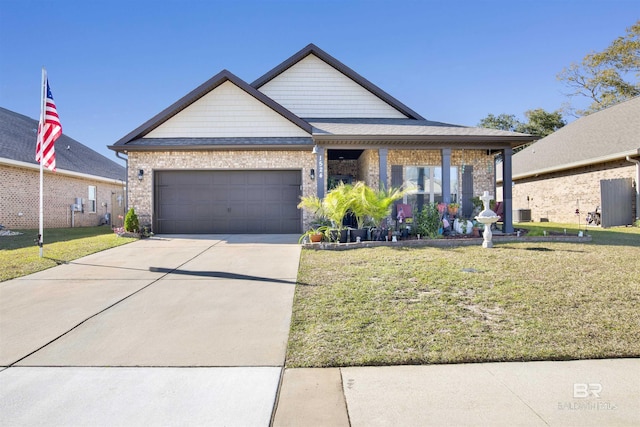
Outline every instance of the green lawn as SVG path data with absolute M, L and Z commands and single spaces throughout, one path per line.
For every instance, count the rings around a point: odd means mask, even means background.
M 93 227 L 50 229 L 44 229 L 44 245 L 43 258 L 39 258 L 39 249 L 34 241 L 37 237 L 38 230 L 11 230 L 25 233 L 17 236 L 0 236 L 0 282 L 29 274 L 49 268 L 64 262 L 71 261 L 81 257 L 113 247 L 128 243 L 136 239 L 119 237 L 108 227 Z
M 303 250 L 296 291 L 287 359 L 288 367 L 307 367 L 451 363 L 491 361 L 553 360 L 612 357 L 640 357 L 640 228 L 588 229 L 592 243 L 500 243 L 490 250 L 475 246 L 445 249 L 425 247 L 419 248 L 399 248 L 383 247 L 335 252 Z M 516 224 L 524 228 L 577 233 L 577 224 Z

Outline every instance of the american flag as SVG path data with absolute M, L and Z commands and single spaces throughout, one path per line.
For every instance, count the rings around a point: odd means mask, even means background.
M 53 171 L 56 170 L 54 143 L 62 134 L 62 128 L 47 78 L 46 83 L 46 95 L 44 111 L 41 111 L 40 120 L 38 130 L 36 152 L 36 162 L 43 162 L 43 166 Z

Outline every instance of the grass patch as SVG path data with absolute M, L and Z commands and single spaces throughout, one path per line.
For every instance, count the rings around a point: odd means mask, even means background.
M 92 227 L 49 229 L 44 229 L 44 258 L 39 258 L 39 249 L 34 241 L 38 234 L 38 230 L 11 230 L 25 233 L 17 236 L 0 236 L 0 245 L 0 282 L 19 277 L 49 268 L 64 262 L 68 262 L 93 253 L 131 242 L 136 239 L 117 237 L 109 227 Z
M 552 243 L 500 243 L 490 251 L 477 246 L 446 249 L 434 248 L 401 248 L 381 247 L 340 252 L 303 250 L 295 297 L 287 359 L 287 367 L 311 367 L 547 360 L 640 356 L 640 241 L 638 229 L 623 228 L 618 230 L 588 230 L 593 236 L 592 244 Z M 569 225 L 544 223 L 547 230 L 563 231 Z
M 585 226 L 584 221 L 579 228 L 577 223 L 519 223 L 515 224 L 515 228 L 524 228 L 530 230 L 529 235 L 543 236 L 543 230 L 564 233 L 564 229 L 568 234 L 577 235 L 578 231 L 581 230 L 592 236 L 594 244 L 601 245 L 630 246 L 640 246 L 640 227 L 630 226 L 603 228 L 599 227 Z

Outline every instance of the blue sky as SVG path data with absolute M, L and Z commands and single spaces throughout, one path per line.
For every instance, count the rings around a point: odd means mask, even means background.
M 264 0 L 260 1 L 176 0 L 82 1 L 0 0 L 0 106 L 37 119 L 39 115 L 41 67 L 46 66 L 65 134 L 117 161 L 113 152 L 105 148 L 223 69 L 227 69 L 249 83 L 312 42 L 428 119 L 473 126 L 488 114 L 510 113 L 521 117 L 526 110 L 538 108 L 554 111 L 567 101 L 565 88 L 555 76 L 573 62 L 579 62 L 588 52 L 602 50 L 640 18 L 640 3 L 636 0 L 588 0 L 434 1 Z

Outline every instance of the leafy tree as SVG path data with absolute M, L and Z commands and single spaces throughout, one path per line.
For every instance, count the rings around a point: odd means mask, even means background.
M 561 112 L 557 111 L 550 113 L 542 109 L 526 110 L 525 115 L 528 120 L 528 123 L 520 123 L 516 128 L 516 132 L 526 133 L 543 137 L 548 135 L 563 127 L 567 123 L 563 120 Z
M 497 116 L 495 116 L 492 114 L 488 114 L 488 116 L 482 119 L 478 125 L 479 127 L 502 130 L 509 131 L 516 131 L 516 128 L 523 124 L 518 120 L 517 120 L 515 115 L 509 115 L 504 113 Z
M 587 109 L 583 110 L 568 109 L 578 116 L 587 115 L 630 98 L 640 95 L 640 19 L 635 24 L 628 28 L 625 36 L 619 37 L 601 52 L 592 52 L 585 56 L 581 64 L 573 63 L 557 75 L 558 79 L 571 89 L 570 97 L 580 96 L 589 98 L 592 102 Z
M 549 135 L 565 125 L 567 123 L 563 120 L 561 112 L 557 111 L 551 113 L 539 108 L 532 110 L 527 110 L 524 114 L 527 119 L 526 123 L 518 120 L 515 115 L 511 115 L 503 113 L 497 116 L 490 114 L 479 122 L 480 127 L 511 131 L 530 134 L 542 137 Z

